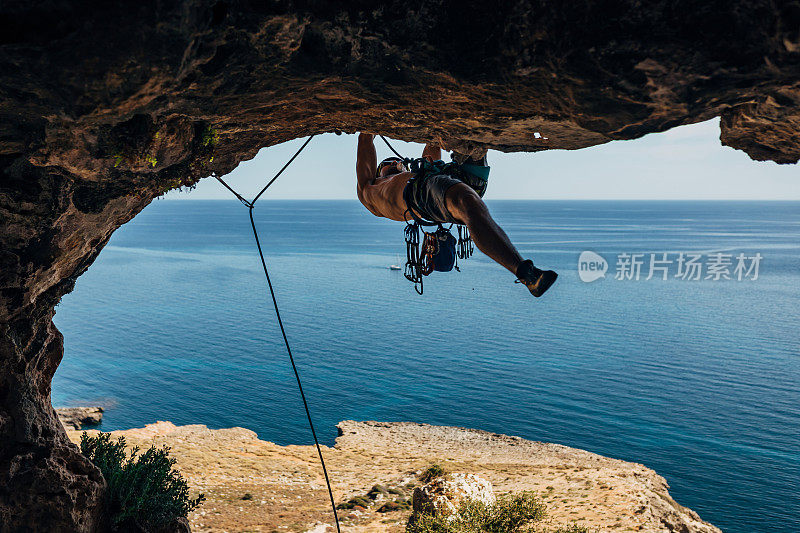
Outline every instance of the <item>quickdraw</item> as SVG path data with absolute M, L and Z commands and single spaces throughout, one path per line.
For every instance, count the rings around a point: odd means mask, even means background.
M 421 296 L 423 288 L 422 276 L 431 273 L 429 272 L 424 273 L 422 261 L 420 255 L 419 226 L 415 224 L 407 224 L 405 231 L 405 237 L 407 248 L 407 260 L 404 273 L 405 277 L 414 284 L 415 289 Z
M 462 260 L 471 257 L 474 251 L 474 246 L 468 228 L 462 225 L 457 225 L 458 239 L 458 250 L 457 257 Z

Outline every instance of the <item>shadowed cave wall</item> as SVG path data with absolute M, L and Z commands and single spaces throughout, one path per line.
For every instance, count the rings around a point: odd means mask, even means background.
M 790 164 L 800 159 L 800 1 L 523 1 L 464 3 L 439 0 L 372 2 L 257 2 L 188 0 L 172 2 L 25 2 L 13 0 L 0 4 L 0 523 L 2 531 L 95 531 L 107 529 L 102 506 L 104 480 L 67 440 L 50 404 L 50 381 L 64 353 L 61 335 L 51 322 L 56 304 L 94 260 L 114 231 L 165 191 L 216 173 L 223 176 L 263 147 L 314 133 L 366 131 L 419 142 L 433 141 L 465 152 L 492 148 L 505 151 L 577 149 L 721 116 L 721 143 L 747 152 L 754 159 Z

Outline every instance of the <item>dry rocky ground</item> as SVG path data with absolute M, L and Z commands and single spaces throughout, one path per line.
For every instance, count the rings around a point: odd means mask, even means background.
M 469 429 L 418 424 L 344 421 L 338 425 L 340 433 L 333 448 L 323 447 L 337 503 L 344 503 L 358 496 L 365 497 L 369 504 L 338 511 L 345 532 L 401 532 L 410 512 L 406 509 L 378 512 L 389 501 L 402 501 L 410 496 L 417 473 L 437 462 L 452 472 L 474 473 L 491 481 L 497 493 L 533 490 L 547 505 L 548 515 L 539 528 L 544 532 L 576 522 L 592 531 L 671 531 L 711 533 L 721 531 L 671 499 L 665 479 L 641 464 L 626 462 L 567 447 Z M 169 422 L 157 422 L 144 428 L 113 432 L 125 436 L 130 446 L 169 445 L 194 493 L 203 492 L 208 500 L 189 517 L 193 532 L 333 532 L 327 494 L 314 446 L 281 446 L 258 439 L 254 432 L 241 428 L 211 430 L 201 424 L 177 427 Z M 68 430 L 70 438 L 78 443 L 81 431 Z M 372 490 L 373 500 L 366 496 L 377 483 L 385 490 Z

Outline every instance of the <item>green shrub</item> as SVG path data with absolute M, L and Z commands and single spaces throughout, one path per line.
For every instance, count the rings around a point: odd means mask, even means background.
M 468 531 L 455 522 L 449 522 L 442 517 L 434 516 L 426 514 L 416 514 L 411 517 L 408 522 L 406 528 L 407 533 L 464 533 Z
M 392 502 L 390 501 L 385 503 L 377 509 L 377 512 L 382 513 L 386 513 L 401 510 L 403 507 L 396 502 Z
M 153 446 L 140 455 L 138 446 L 132 449 L 129 459 L 126 454 L 124 436 L 112 443 L 109 433 L 100 433 L 95 437 L 90 437 L 84 432 L 81 437 L 80 451 L 100 469 L 107 483 L 106 503 L 113 529 L 135 526 L 145 530 L 158 528 L 186 515 L 206 499 L 202 493 L 195 499 L 190 499 L 188 485 L 177 470 L 173 469 L 176 460 L 168 456 L 170 448 L 166 447 L 158 449 Z
M 375 500 L 379 495 L 383 495 L 385 497 L 389 498 L 389 493 L 387 489 L 382 485 L 378 484 L 373 486 L 371 490 L 367 493 L 367 497 L 372 500 Z
M 499 533 L 504 532 L 523 531 L 523 526 L 532 521 L 541 520 L 545 515 L 545 505 L 537 500 L 534 494 L 529 492 L 524 492 L 516 496 L 508 495 L 498 498 L 497 502 L 487 510 L 484 520 L 484 531 L 495 532 Z
M 423 483 L 427 483 L 431 481 L 436 478 L 441 477 L 447 474 L 447 472 L 444 468 L 437 464 L 434 464 L 426 470 L 420 474 L 418 479 Z
M 468 500 L 462 503 L 457 514 L 448 520 L 444 517 L 418 513 L 408 522 L 406 530 L 409 533 L 519 533 L 527 531 L 533 531 L 529 526 L 531 522 L 541 520 L 545 514 L 545 506 L 534 497 L 533 493 L 525 492 L 518 495 L 508 495 L 500 497 L 495 504 L 488 506 L 480 502 Z
M 337 507 L 339 509 L 352 509 L 357 506 L 367 508 L 371 505 L 371 500 L 363 496 L 357 496 L 352 498 L 347 502 L 339 504 Z

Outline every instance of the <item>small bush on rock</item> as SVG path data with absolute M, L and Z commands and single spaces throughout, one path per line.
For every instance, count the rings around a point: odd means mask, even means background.
M 545 506 L 535 498 L 532 493 L 525 492 L 518 495 L 509 495 L 499 498 L 495 504 L 488 506 L 480 502 L 466 500 L 461 506 L 457 514 L 449 517 L 435 516 L 422 513 L 415 514 L 409 522 L 406 529 L 407 533 L 520 533 L 534 530 L 528 527 L 531 523 L 542 519 L 545 514 Z
M 436 478 L 446 475 L 448 472 L 444 468 L 437 464 L 435 464 L 430 467 L 421 473 L 418 479 L 423 483 L 427 483 L 431 481 Z
M 486 510 L 485 518 L 477 515 L 485 520 L 484 530 L 491 532 L 508 532 L 521 531 L 525 524 L 544 518 L 546 509 L 544 504 L 538 501 L 534 494 L 529 492 L 524 492 L 515 496 L 510 495 L 499 498 L 495 504 Z
M 114 529 L 137 527 L 146 531 L 166 525 L 179 518 L 185 517 L 206 499 L 202 493 L 197 499 L 190 499 L 188 485 L 177 470 L 173 469 L 176 460 L 168 456 L 170 448 L 166 447 L 158 449 L 154 446 L 140 455 L 138 447 L 133 448 L 129 459 L 125 451 L 125 440 L 122 436 L 115 442 L 111 441 L 109 433 L 101 433 L 93 438 L 83 432 L 80 445 L 81 452 L 100 469 L 107 483 L 107 507 Z

